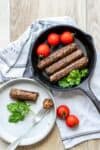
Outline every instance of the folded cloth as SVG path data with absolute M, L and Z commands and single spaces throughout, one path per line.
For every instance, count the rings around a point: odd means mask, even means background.
M 49 27 L 61 24 L 66 24 L 75 25 L 75 22 L 69 17 L 56 17 L 58 18 L 53 18 L 41 19 L 34 22 L 28 28 L 19 39 L 9 44 L 7 48 L 3 49 L 0 49 L 0 82 L 5 81 L 11 78 L 13 78 L 22 77 L 24 73 L 26 67 L 27 61 L 28 56 L 31 43 L 33 43 L 38 35 L 44 30 Z
M 27 77 L 32 77 L 32 73 L 30 67 L 31 67 L 29 61 L 27 62 L 29 54 L 29 50 L 31 45 L 35 40 L 36 38 L 41 32 L 49 27 L 61 24 L 65 24 L 72 25 L 76 26 L 75 22 L 69 17 L 58 17 L 56 18 L 52 18 L 42 19 L 38 20 L 33 23 L 32 24 L 19 39 L 9 44 L 7 48 L 3 49 L 0 49 L 0 82 L 3 82 L 8 80 L 12 78 L 16 78 L 24 76 Z M 56 105 L 59 106 L 60 104 L 64 104 L 68 105 L 71 110 L 71 113 L 76 115 L 78 116 L 80 121 L 80 125 L 77 128 L 71 129 L 66 126 L 64 121 L 57 119 L 57 124 L 60 132 L 61 138 L 64 144 L 65 148 L 66 149 L 70 148 L 84 141 L 92 139 L 96 139 L 100 138 L 100 123 L 99 114 L 96 109 L 92 102 L 89 99 L 89 98 L 79 91 L 65 93 L 61 92 L 57 92 L 53 91 L 54 96 Z M 93 77 L 92 80 L 91 86 L 92 86 L 94 92 L 98 97 L 100 100 L 100 91 L 99 93 L 100 85 L 99 80 L 100 74 L 100 70 L 98 69 L 100 64 L 100 55 L 98 55 L 97 63 L 95 72 Z
M 79 118 L 80 122 L 80 124 L 77 128 L 73 129 L 67 127 L 64 121 L 57 119 L 57 124 L 60 131 L 61 137 L 62 140 L 66 149 L 68 149 L 84 141 L 94 139 L 99 139 L 100 137 L 100 115 L 97 110 L 96 108 L 89 98 L 80 91 L 66 92 L 67 93 L 59 92 L 54 92 L 53 90 L 55 101 L 56 101 L 56 105 L 58 106 L 62 104 L 67 104 L 71 111 L 71 114 L 75 114 Z M 97 57 L 97 61 L 96 68 L 91 81 L 91 86 L 94 93 L 97 97 L 99 100 L 100 98 L 100 70 L 98 69 L 100 66 L 100 54 L 98 54 Z

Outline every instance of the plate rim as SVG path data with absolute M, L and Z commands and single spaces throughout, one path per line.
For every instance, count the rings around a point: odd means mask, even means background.
M 48 96 L 49 94 L 52 99 L 54 103 L 54 113 L 55 111 L 54 115 L 54 119 L 53 123 L 51 127 L 47 133 L 48 134 L 46 134 L 37 141 L 33 142 L 35 141 L 31 138 L 30 138 L 23 140 L 22 141 L 19 145 L 22 146 L 32 145 L 38 143 L 47 137 L 52 130 L 56 122 L 56 106 L 53 95 L 49 89 L 49 88 L 46 87 L 37 81 L 38 80 L 27 78 L 22 77 L 20 78 L 12 79 L 2 84 L 1 83 L 0 90 L 0 91 L 4 89 L 2 88 L 4 88 L 11 83 L 19 81 L 29 81 L 33 83 L 37 84 L 45 90 L 46 90 L 48 94 Z M 8 143 L 12 143 L 9 141 L 9 136 L 10 138 L 11 139 L 10 135 L 8 135 L 6 134 L 7 137 L 3 136 L 5 135 L 4 132 L 1 131 L 0 134 L 0 138 Z M 13 140 L 12 141 L 13 143 Z

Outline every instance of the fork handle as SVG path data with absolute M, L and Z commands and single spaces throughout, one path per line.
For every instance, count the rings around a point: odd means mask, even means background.
M 21 141 L 23 137 L 22 136 L 18 138 L 12 143 L 8 146 L 7 150 L 15 150 L 20 143 L 20 141 Z
M 34 117 L 32 125 L 23 135 L 18 138 L 12 143 L 8 146 L 7 150 L 15 150 L 20 143 L 23 138 L 25 138 L 25 137 L 33 128 L 33 127 L 41 121 L 49 111 L 50 110 L 46 111 L 48 110 L 42 108 L 42 109 L 40 109 L 39 113 L 38 111 L 38 116 L 41 112 L 42 115 L 39 119 L 39 116 L 36 120 Z M 42 110 L 42 112 L 40 111 Z
M 32 130 L 36 123 L 34 119 L 34 121 L 32 125 L 23 135 L 19 137 L 12 143 L 8 146 L 7 150 L 16 150 L 17 147 L 20 143 L 23 138 L 25 138 L 26 135 Z

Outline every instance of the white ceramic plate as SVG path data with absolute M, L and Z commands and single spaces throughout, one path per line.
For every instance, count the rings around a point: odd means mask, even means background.
M 41 109 L 43 100 L 48 97 L 52 99 L 53 100 L 52 94 L 49 91 L 49 90 L 32 79 L 22 78 L 18 79 L 16 79 L 9 81 L 0 88 L 0 137 L 6 141 L 10 143 L 12 143 L 14 140 L 27 131 L 32 124 L 32 120 L 34 115 L 31 113 L 27 116 L 25 120 L 15 124 L 11 123 L 8 122 L 9 112 L 7 109 L 7 104 L 11 103 L 9 102 L 14 102 L 9 96 L 9 92 L 12 87 L 20 88 L 26 90 L 35 91 L 40 93 L 39 97 L 36 103 L 31 102 L 31 108 L 34 113 L 36 113 Z M 40 141 L 46 137 L 52 129 L 55 123 L 56 118 L 55 107 L 47 115 L 40 123 L 36 125 L 30 133 L 21 141 L 20 145 L 27 145 L 34 144 Z

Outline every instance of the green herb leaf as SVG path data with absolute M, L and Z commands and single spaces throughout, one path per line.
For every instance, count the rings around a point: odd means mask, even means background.
M 11 103 L 7 105 L 8 110 L 13 113 L 17 111 L 18 109 L 18 104 L 16 103 Z
M 19 101 L 17 102 L 11 103 L 7 105 L 8 110 L 12 113 L 11 114 L 9 117 L 9 122 L 16 123 L 20 121 L 24 120 L 24 119 L 29 112 L 30 110 L 30 105 L 25 102 L 21 102 Z
M 88 74 L 88 69 L 85 69 L 81 70 L 81 77 L 86 77 Z
M 58 81 L 58 85 L 63 88 L 72 87 L 80 84 L 82 80 L 82 78 L 86 77 L 88 74 L 88 69 L 80 69 L 82 70 L 77 69 L 76 70 L 72 70 L 69 74 L 69 75 L 65 77 Z
M 17 112 L 14 113 L 9 116 L 9 122 L 17 123 L 19 121 L 24 119 L 24 116 L 21 114 Z

